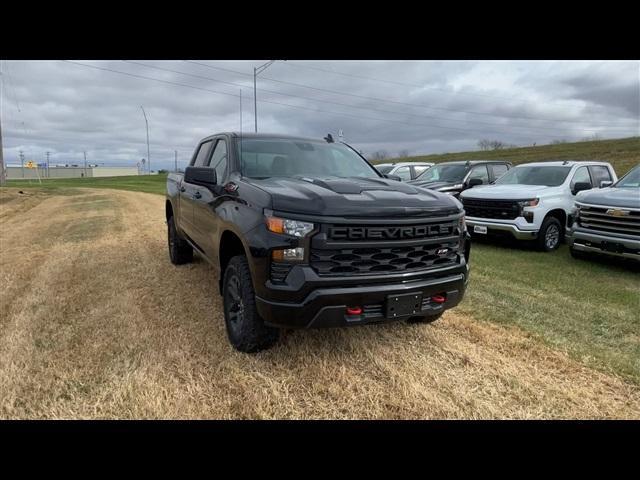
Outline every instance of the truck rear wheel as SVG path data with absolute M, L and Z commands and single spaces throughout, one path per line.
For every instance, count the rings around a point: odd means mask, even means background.
M 279 329 L 267 326 L 257 312 L 255 302 L 255 295 L 248 263 L 246 257 L 242 255 L 238 255 L 231 258 L 224 272 L 223 283 L 223 291 L 224 313 L 228 338 L 233 347 L 242 352 L 251 353 L 266 349 L 275 344 L 279 338 Z
M 167 222 L 168 228 L 168 244 L 170 260 L 175 265 L 179 265 L 191 262 L 193 258 L 193 249 L 184 239 L 179 236 L 175 225 L 173 216 L 170 216 Z
M 558 219 L 550 216 L 544 220 L 538 234 L 537 244 L 539 249 L 546 252 L 556 250 L 560 245 L 563 238 L 562 231 L 562 227 Z

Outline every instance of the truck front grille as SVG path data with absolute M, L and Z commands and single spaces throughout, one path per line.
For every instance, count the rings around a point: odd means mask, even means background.
M 323 225 L 321 233 L 313 239 L 310 254 L 310 265 L 321 276 L 373 275 L 385 272 L 392 273 L 400 273 L 452 266 L 460 262 L 460 232 L 457 221 L 433 223 L 426 225 L 399 226 L 400 230 L 412 237 L 399 239 L 396 227 L 350 226 L 355 235 L 345 238 L 343 227 Z M 332 232 L 339 232 L 334 235 L 341 238 L 331 238 Z M 423 233 L 421 238 L 412 238 Z M 384 235 L 379 234 L 382 227 Z
M 579 226 L 583 228 L 611 233 L 640 236 L 640 211 L 629 210 L 622 207 L 600 207 L 580 205 L 579 217 L 577 221 Z
M 470 217 L 494 219 L 516 219 L 520 214 L 520 207 L 516 201 L 512 200 L 484 200 L 468 198 L 463 198 L 462 202 L 467 216 Z

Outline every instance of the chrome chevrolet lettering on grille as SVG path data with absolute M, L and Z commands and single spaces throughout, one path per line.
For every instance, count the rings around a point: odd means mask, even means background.
M 439 224 L 437 225 L 432 225 L 393 227 L 334 227 L 330 228 L 329 233 L 330 238 L 335 239 L 348 239 L 353 240 L 376 239 L 408 239 L 421 238 L 430 236 L 447 234 L 452 231 L 452 226 L 448 225 Z

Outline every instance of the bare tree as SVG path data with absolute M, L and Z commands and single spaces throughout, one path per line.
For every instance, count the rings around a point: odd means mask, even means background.
M 488 150 L 490 145 L 490 140 L 484 139 L 482 139 L 478 141 L 478 145 L 481 150 L 484 151 Z
M 499 150 L 504 148 L 508 145 L 504 142 L 497 140 L 493 140 L 483 139 L 477 142 L 480 149 L 484 151 L 489 150 Z
M 403 149 L 398 152 L 398 157 L 401 158 L 407 158 L 409 155 L 409 150 L 405 149 Z
M 589 136 L 582 138 L 582 141 L 597 141 L 602 140 L 602 137 L 598 134 L 596 133 Z
M 370 160 L 379 161 L 389 158 L 388 152 L 385 150 L 380 150 L 373 152 L 370 157 Z
M 563 144 L 567 143 L 567 140 L 565 139 L 558 139 L 554 140 L 550 143 L 554 145 Z

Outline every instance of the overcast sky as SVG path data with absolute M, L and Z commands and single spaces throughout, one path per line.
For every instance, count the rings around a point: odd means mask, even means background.
M 479 139 L 496 139 L 515 145 L 547 144 L 555 140 L 573 141 L 596 135 L 605 138 L 620 138 L 640 135 L 640 62 L 636 61 L 448 61 L 292 61 L 277 61 L 258 76 L 258 127 L 260 132 L 320 137 L 343 130 L 345 140 L 368 155 L 382 148 L 394 156 L 406 149 L 411 155 L 475 150 Z M 51 163 L 81 163 L 85 149 L 90 163 L 133 166 L 147 156 L 145 124 L 140 105 L 145 107 L 149 121 L 152 169 L 172 168 L 175 149 L 181 168 L 187 163 L 198 140 L 213 133 L 240 129 L 240 93 L 242 89 L 242 130 L 254 131 L 253 69 L 266 61 L 127 61 L 77 61 L 85 66 L 63 61 L 2 61 L 1 117 L 5 163 L 18 164 L 20 149 L 27 160 L 44 161 L 46 151 L 51 151 Z

